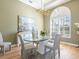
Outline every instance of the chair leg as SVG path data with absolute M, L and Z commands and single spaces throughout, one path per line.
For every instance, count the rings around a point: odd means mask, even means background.
M 53 56 L 53 58 L 54 59 L 55 59 L 55 50 L 53 48 L 53 55 L 52 54 L 52 50 L 51 53 L 51 59 L 52 59 Z
M 50 52 L 51 58 L 52 59 L 52 51 Z
M 55 50 L 53 50 L 53 55 L 54 59 L 55 59 Z
M 44 49 L 44 53 L 46 53 L 46 46 Z
M 9 51 L 11 51 L 11 45 L 9 45 Z
M 60 48 L 58 48 L 58 56 L 60 59 Z
M 5 52 L 5 49 L 3 45 L 1 48 L 1 50 L 4 56 Z
M 21 58 L 24 59 L 23 56 L 23 50 L 21 48 Z

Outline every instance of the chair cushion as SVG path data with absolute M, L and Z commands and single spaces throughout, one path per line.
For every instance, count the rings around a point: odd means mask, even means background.
M 50 40 L 52 39 L 48 40 L 48 42 L 53 43 L 54 43 L 54 40 Z
M 11 42 L 0 42 L 0 45 L 11 45 Z
M 5 50 L 9 49 L 11 44 L 11 42 L 0 42 L 0 45 L 4 46 Z
M 46 47 L 53 48 L 54 43 L 47 42 L 49 43 L 45 44 Z

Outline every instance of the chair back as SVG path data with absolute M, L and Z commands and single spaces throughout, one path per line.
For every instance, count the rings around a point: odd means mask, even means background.
M 0 33 L 0 42 L 3 42 L 3 38 L 1 32 Z
M 60 47 L 60 36 L 61 38 L 60 34 L 56 34 L 55 36 L 54 43 L 54 47 L 55 49 Z
M 56 32 L 53 32 L 52 35 L 52 39 L 54 40 L 56 36 Z
M 20 38 L 20 42 L 22 46 L 23 49 L 24 47 L 24 45 L 29 43 L 31 43 L 24 40 L 32 40 L 32 33 L 30 31 L 26 31 L 28 32 L 20 33 L 18 35 L 19 40 Z
M 21 43 L 21 48 L 24 49 L 24 41 L 22 39 L 22 35 L 18 35 L 19 38 Z

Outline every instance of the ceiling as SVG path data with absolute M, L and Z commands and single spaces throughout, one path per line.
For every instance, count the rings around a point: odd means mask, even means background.
M 47 10 L 53 8 L 57 6 L 65 3 L 71 1 L 69 0 L 18 0 L 26 4 L 31 6 L 36 9 L 42 9 L 42 10 L 46 9 Z
M 56 1 L 57 0 L 43 0 L 41 1 L 45 4 L 49 4 L 48 3 Z M 40 1 L 41 0 L 39 0 L 39 1 Z

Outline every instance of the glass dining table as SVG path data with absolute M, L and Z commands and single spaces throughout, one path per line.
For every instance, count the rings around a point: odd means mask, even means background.
M 38 48 L 39 43 L 44 41 L 48 40 L 48 37 L 39 37 L 41 38 L 33 39 L 29 39 L 31 40 L 26 39 L 23 41 L 32 42 L 33 42 L 34 45 Z M 37 45 L 35 45 L 35 44 L 36 44 Z

